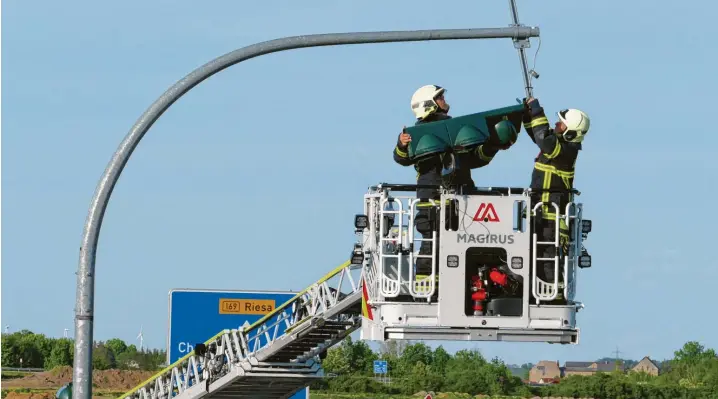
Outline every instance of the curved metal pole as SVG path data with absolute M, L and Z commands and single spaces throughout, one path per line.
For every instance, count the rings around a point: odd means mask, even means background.
M 106 168 L 97 186 L 91 202 L 83 233 L 80 251 L 77 284 L 75 316 L 75 339 L 73 381 L 73 399 L 90 399 L 92 394 L 92 362 L 95 258 L 100 229 L 109 199 L 123 169 L 132 153 L 148 130 L 167 109 L 183 95 L 206 79 L 230 66 L 255 57 L 281 51 L 300 48 L 354 44 L 421 41 L 497 38 L 521 39 L 538 36 L 540 32 L 537 27 L 507 27 L 501 28 L 401 31 L 345 33 L 308 35 L 282 38 L 259 43 L 236 50 L 219 57 L 198 68 L 177 82 L 156 100 L 139 118 L 119 146 Z

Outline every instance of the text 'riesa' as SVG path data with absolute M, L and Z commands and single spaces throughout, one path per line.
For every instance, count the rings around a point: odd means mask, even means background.
M 249 314 L 264 315 L 275 309 L 275 300 L 264 300 L 254 299 L 250 300 L 244 299 L 220 299 L 219 304 L 219 314 Z

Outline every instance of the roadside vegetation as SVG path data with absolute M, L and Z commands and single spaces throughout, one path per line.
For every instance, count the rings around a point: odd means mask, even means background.
M 463 350 L 451 355 L 441 347 L 433 349 L 422 343 L 389 342 L 378 351 L 372 351 L 365 342 L 348 339 L 330 350 L 323 361 L 326 378 L 311 385 L 312 397 L 345 399 L 382 398 L 421 398 L 428 392 L 435 392 L 434 399 L 474 398 L 478 395 L 494 398 L 568 397 L 577 398 L 664 398 L 669 399 L 718 398 L 718 357 L 714 349 L 706 348 L 697 342 L 688 342 L 674 352 L 674 357 L 660 362 L 661 372 L 657 377 L 642 373 L 616 371 L 586 376 L 570 376 L 561 379 L 559 383 L 542 386 L 531 386 L 524 383 L 531 365 L 511 366 L 497 358 L 485 359 L 479 351 Z M 18 393 L 57 388 L 70 381 L 74 348 L 72 339 L 52 338 L 25 330 L 2 336 L 2 368 L 42 368 L 49 371 L 41 374 L 2 370 L 3 398 L 12 392 Z M 164 367 L 165 350 L 140 350 L 116 338 L 103 342 L 97 342 L 93 350 L 93 367 L 96 373 L 93 380 L 99 392 L 125 392 Z M 385 376 L 374 376 L 373 362 L 380 359 L 387 360 L 389 374 Z M 623 361 L 634 365 L 636 361 Z
M 530 397 L 557 397 L 622 399 L 663 398 L 667 399 L 718 398 L 718 359 L 715 350 L 706 348 L 697 342 L 688 342 L 674 352 L 674 358 L 661 361 L 661 372 L 657 377 L 643 373 L 617 371 L 586 376 L 571 376 L 561 379 L 559 383 L 542 386 L 529 386 L 522 381 L 521 370 L 512 369 L 498 358 L 486 359 L 477 351 L 464 350 L 450 356 L 441 346 L 433 350 L 422 343 L 404 345 L 394 342 L 377 352 L 372 351 L 365 342 L 346 340 L 329 351 L 323 363 L 328 378 L 312 387 L 326 392 L 355 394 L 355 399 L 385 395 L 411 395 L 421 392 L 453 393 L 454 397 L 471 397 L 475 395 Z M 377 359 L 387 359 L 390 378 L 384 383 L 373 375 L 373 362 Z

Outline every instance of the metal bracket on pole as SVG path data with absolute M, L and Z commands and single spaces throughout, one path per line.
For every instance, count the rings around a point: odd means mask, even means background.
M 537 79 L 540 76 L 533 70 L 529 71 L 526 57 L 524 49 L 530 48 L 530 42 L 528 37 L 525 38 L 513 38 L 514 46 L 518 51 L 520 59 L 522 65 L 525 88 L 527 97 L 533 97 L 533 89 L 531 85 L 531 78 L 529 74 Z M 519 29 L 523 26 L 519 23 L 517 7 L 515 0 L 509 0 L 510 6 L 511 8 L 513 24 L 511 26 Z

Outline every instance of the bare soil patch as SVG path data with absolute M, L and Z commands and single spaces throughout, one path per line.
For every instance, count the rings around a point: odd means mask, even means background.
M 42 389 L 58 389 L 64 385 L 72 381 L 72 368 L 68 366 L 56 368 L 45 372 L 35 373 L 24 377 L 5 380 L 2 381 L 2 389 L 9 389 L 28 388 L 33 390 Z M 93 389 L 109 390 L 114 391 L 126 391 L 138 385 L 155 374 L 155 372 L 148 371 L 128 370 L 93 370 Z M 8 394 L 8 399 L 43 399 L 45 392 L 34 392 L 30 393 L 18 393 L 26 396 L 11 398 Z M 34 397 L 31 395 L 41 395 Z

